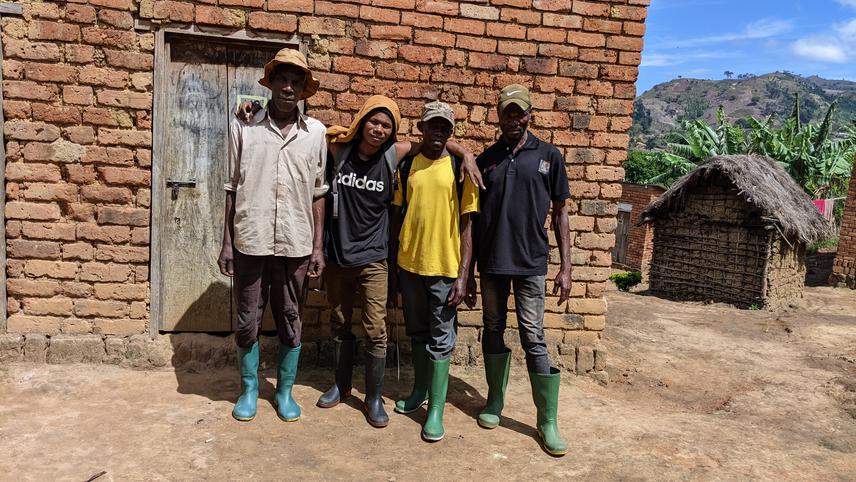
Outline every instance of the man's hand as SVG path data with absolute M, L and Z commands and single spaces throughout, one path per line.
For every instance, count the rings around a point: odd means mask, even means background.
M 475 308 L 477 300 L 477 287 L 475 279 L 473 276 L 470 276 L 467 283 L 467 290 L 465 300 L 466 305 L 471 309 Z
M 234 277 L 234 265 L 233 250 L 231 246 L 224 244 L 221 249 L 221 251 L 218 260 L 218 265 L 221 273 L 226 276 L 230 277 Z
M 262 109 L 261 104 L 257 101 L 249 102 L 251 101 L 244 101 L 239 107 L 235 115 L 238 120 L 244 123 L 249 123 L 253 118 L 258 111 Z
M 559 272 L 554 282 L 553 295 L 560 294 L 558 304 L 561 305 L 569 299 L 571 288 L 571 268 L 562 268 Z
M 307 273 L 310 278 L 317 278 L 321 277 L 326 266 L 322 249 L 314 249 L 310 257 Z
M 463 301 L 467 294 L 467 276 L 460 276 L 455 282 L 447 297 L 447 306 L 452 307 L 456 307 Z
M 464 157 L 461 167 L 460 177 L 459 181 L 463 182 L 466 177 L 469 177 L 473 184 L 483 190 L 486 189 L 483 180 L 482 175 L 475 161 L 475 157 L 471 154 L 469 154 Z

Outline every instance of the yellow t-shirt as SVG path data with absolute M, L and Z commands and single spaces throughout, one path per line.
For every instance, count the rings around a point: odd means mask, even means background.
M 465 179 L 460 208 L 456 180 L 457 173 L 453 173 L 452 158 L 448 156 L 432 161 L 419 153 L 413 160 L 407 182 L 407 208 L 399 236 L 398 265 L 405 270 L 424 276 L 439 276 L 457 278 L 461 261 L 459 215 L 478 212 L 479 191 L 469 179 Z M 393 201 L 394 205 L 401 206 L 403 201 L 400 182 L 398 182 Z

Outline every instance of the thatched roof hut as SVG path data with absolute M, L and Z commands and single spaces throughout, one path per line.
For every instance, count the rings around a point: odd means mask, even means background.
M 834 229 L 822 216 L 802 189 L 776 161 L 762 156 L 738 155 L 713 157 L 678 181 L 643 212 L 642 221 L 654 224 L 654 247 L 650 275 L 651 290 L 673 298 L 722 301 L 744 306 L 780 306 L 802 295 L 805 273 L 805 246 L 834 236 Z

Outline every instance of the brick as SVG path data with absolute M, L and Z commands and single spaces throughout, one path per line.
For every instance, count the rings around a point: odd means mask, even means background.
M 620 167 L 606 166 L 586 166 L 586 176 L 589 180 L 596 181 L 620 181 L 624 179 L 624 169 Z
M 95 259 L 98 261 L 111 261 L 119 263 L 147 263 L 149 260 L 149 253 L 147 247 L 111 246 L 100 246 L 96 248 Z
M 94 203 L 119 204 L 130 204 L 133 198 L 130 189 L 118 187 L 111 187 L 99 185 L 89 185 L 81 187 L 80 191 L 81 200 Z
M 31 280 L 19 278 L 11 278 L 7 280 L 7 292 L 11 295 L 26 296 L 49 297 L 56 295 L 59 289 L 59 282 L 48 280 Z
M 250 12 L 248 19 L 249 28 L 258 30 L 291 33 L 296 32 L 298 22 L 296 16 L 292 15 L 274 13 L 258 12 Z
M 68 262 L 37 260 L 31 260 L 26 262 L 25 269 L 25 274 L 30 277 L 35 278 L 46 277 L 60 279 L 73 279 L 76 275 L 78 267 L 77 263 Z
M 82 122 L 85 124 L 91 124 L 97 126 L 115 127 L 119 125 L 118 119 L 113 110 L 108 108 L 96 107 L 85 107 L 82 112 Z
M 237 28 L 244 27 L 246 20 L 246 15 L 244 11 L 236 9 L 229 9 L 203 5 L 196 5 L 195 16 L 195 23 L 202 24 L 213 25 Z
M 350 57 L 338 57 L 334 60 L 333 67 L 335 71 L 345 73 L 370 76 L 374 74 L 374 65 L 370 60 Z
M 52 223 L 22 222 L 22 232 L 25 237 L 29 239 L 60 240 L 75 240 L 75 226 L 72 224 Z M 8 227 L 7 232 L 8 235 Z
M 89 126 L 70 126 L 64 128 L 63 131 L 64 135 L 73 143 L 80 144 L 91 144 L 95 142 L 95 130 Z
M 77 75 L 77 69 L 73 66 L 58 64 L 48 64 L 32 62 L 24 62 L 24 69 L 27 80 L 46 82 L 75 83 Z
M 66 7 L 66 20 L 72 22 L 88 24 L 96 22 L 96 11 L 94 7 L 87 5 L 81 5 L 69 3 Z
M 60 219 L 61 214 L 58 204 L 31 203 L 27 202 L 7 202 L 5 209 L 6 219 L 46 220 L 56 220 Z
M 104 49 L 104 53 L 107 65 L 132 70 L 137 70 L 150 71 L 153 67 L 153 54 L 121 51 L 116 50 Z
M 188 3 L 173 1 L 155 1 L 153 8 L 153 16 L 155 19 L 186 23 L 192 22 L 194 18 L 194 9 L 192 4 Z
M 73 310 L 75 315 L 81 317 L 101 317 L 116 318 L 126 316 L 128 312 L 128 306 L 125 302 L 82 299 L 84 300 L 75 300 Z
M 80 108 L 72 106 L 56 106 L 44 104 L 32 104 L 32 116 L 34 120 L 47 122 L 53 124 L 79 124 L 81 120 Z
M 443 25 L 443 17 L 438 15 L 425 14 L 412 12 L 402 12 L 401 25 L 419 27 L 417 28 L 434 29 L 442 29 Z
M 141 147 L 151 147 L 151 132 L 147 131 L 122 130 L 116 129 L 103 129 L 98 130 L 98 140 L 101 144 L 110 145 L 123 145 Z
M 77 239 L 82 240 L 109 243 L 127 243 L 130 238 L 130 228 L 126 226 L 102 226 L 92 223 L 82 223 L 77 226 Z
M 49 315 L 60 316 L 72 314 L 73 303 L 71 299 L 63 298 L 53 298 L 49 299 L 34 298 L 23 300 L 23 304 L 24 312 L 28 315 Z
M 472 85 L 474 82 L 474 74 L 470 71 L 462 69 L 446 68 L 436 68 L 432 71 L 431 78 L 432 82 L 447 82 L 457 84 Z
M 83 41 L 91 45 L 113 47 L 121 49 L 129 49 L 134 46 L 135 38 L 134 32 L 95 27 L 84 27 L 82 30 Z
M 89 146 L 85 148 L 85 153 L 80 160 L 85 163 L 106 164 L 133 165 L 134 161 L 134 152 L 128 148 L 110 147 Z
M 444 30 L 456 33 L 463 33 L 471 35 L 482 35 L 486 32 L 485 22 L 478 20 L 455 18 L 446 18 L 444 24 Z
M 60 329 L 61 319 L 56 317 L 32 316 L 21 314 L 14 314 L 7 319 L 7 332 L 12 333 L 34 333 L 51 335 L 59 333 Z
M 130 226 L 149 226 L 149 210 L 145 209 L 114 207 L 99 207 L 97 210 L 97 219 L 100 224 L 104 224 Z
M 399 54 L 401 58 L 407 61 L 419 64 L 432 64 L 441 63 L 443 60 L 443 49 L 432 47 L 423 47 L 411 45 L 402 45 L 399 49 Z
M 66 104 L 89 105 L 93 103 L 94 99 L 94 95 L 91 87 L 85 86 L 63 86 L 63 99 Z
M 557 13 L 544 13 L 542 19 L 542 25 L 550 27 L 558 27 L 567 29 L 578 30 L 582 29 L 584 20 L 582 17 L 576 15 L 572 15 Z
M 71 24 L 45 21 L 31 21 L 29 25 L 29 33 L 28 35 L 31 40 L 55 40 L 67 42 L 74 42 L 79 40 L 81 31 L 79 26 Z
M 582 375 L 592 370 L 594 366 L 594 350 L 588 346 L 579 346 L 576 350 L 576 372 L 578 375 Z
M 144 333 L 146 325 L 145 320 L 139 319 L 126 319 L 118 318 L 116 319 L 97 319 L 93 320 L 93 332 L 98 334 L 120 336 L 128 336 L 136 334 Z
M 311 14 L 313 12 L 314 0 L 268 0 L 268 9 L 272 11 L 285 11 Z
M 585 17 L 608 17 L 610 14 L 610 8 L 609 4 L 603 3 L 584 2 L 575 0 L 572 6 L 572 12 Z
M 497 7 L 474 5 L 475 4 L 462 3 L 460 6 L 460 13 L 462 17 L 486 20 L 498 20 L 500 15 L 500 11 Z
M 11 163 L 6 165 L 6 177 L 7 181 L 33 181 L 56 182 L 62 180 L 62 177 L 59 166 L 40 164 Z
M 315 1 L 315 14 L 319 16 L 331 16 L 342 17 L 359 18 L 360 6 L 356 5 L 345 4 L 341 2 L 323 1 Z
M 519 25 L 504 23 L 488 23 L 486 27 L 486 34 L 492 37 L 518 39 L 526 39 L 526 27 Z
M 503 55 L 479 53 L 475 52 L 469 54 L 469 68 L 484 69 L 498 71 L 505 71 L 508 64 L 508 58 Z
M 35 82 L 29 81 L 4 80 L 3 87 L 4 98 L 17 98 L 31 100 L 51 101 L 55 99 L 58 93 L 58 88 L 53 85 L 41 85 Z
M 500 16 L 501 20 L 514 23 L 534 25 L 541 25 L 541 13 L 528 9 L 524 9 L 502 8 Z
M 118 71 L 114 69 L 102 68 L 89 65 L 81 68 L 79 72 L 80 83 L 92 85 L 103 85 L 114 88 L 125 88 L 129 80 L 129 73 L 122 71 Z
M 501 54 L 523 56 L 534 56 L 538 51 L 538 45 L 530 42 L 523 42 L 500 40 L 497 46 L 497 52 Z
M 6 58 L 18 58 L 28 60 L 53 61 L 60 61 L 62 57 L 57 43 L 33 42 L 9 38 L 4 38 L 4 63 Z
M 308 35 L 341 36 L 345 36 L 346 32 L 346 25 L 343 20 L 324 17 L 301 17 L 299 21 L 299 32 Z
M 523 67 L 524 71 L 535 74 L 548 75 L 555 75 L 558 70 L 558 60 L 551 58 L 525 58 L 523 61 Z
M 152 105 L 152 94 L 144 92 L 101 90 L 96 93 L 96 99 L 98 103 L 107 106 L 137 109 L 151 109 Z
M 416 6 L 417 11 L 432 13 L 450 16 L 456 16 L 459 12 L 459 6 L 458 2 L 425 0 L 427 1 L 420 1 Z
M 383 63 L 379 64 L 376 71 L 376 75 L 381 78 L 386 78 L 400 80 L 407 80 L 414 81 L 419 79 L 419 68 L 408 64 L 400 63 Z
M 403 26 L 381 25 L 372 25 L 370 31 L 370 37 L 374 39 L 404 40 L 409 41 L 413 36 L 413 32 L 411 27 Z
M 94 286 L 94 294 L 97 299 L 104 300 L 137 301 L 142 300 L 146 300 L 148 296 L 148 284 L 110 283 L 96 283 Z
M 647 16 L 647 9 L 640 6 L 635 6 L 615 5 L 611 10 L 611 17 L 617 19 L 637 21 L 644 21 Z
M 148 245 L 150 241 L 150 232 L 148 228 L 133 228 L 131 232 L 131 243 L 137 245 Z
M 103 9 L 98 12 L 98 19 L 99 23 L 109 25 L 121 29 L 129 29 L 133 28 L 134 22 L 133 17 L 130 12 L 124 11 Z
M 104 282 L 124 282 L 128 280 L 131 274 L 131 267 L 125 264 L 105 264 L 92 262 L 82 264 L 79 273 L 79 278 L 81 281 Z
M 78 192 L 77 186 L 73 184 L 50 184 L 36 183 L 25 185 L 21 193 L 21 197 L 28 201 L 50 201 L 71 202 L 76 201 Z M 37 207 L 48 206 L 43 204 L 36 204 Z
M 75 260 L 88 261 L 93 259 L 94 255 L 94 248 L 90 245 L 86 243 L 73 243 L 69 244 L 63 244 L 62 249 L 62 260 Z
M 396 10 L 384 8 L 379 8 L 371 6 L 361 5 L 359 12 L 359 17 L 364 20 L 375 22 L 399 24 L 400 22 L 400 12 Z
M 473 51 L 491 53 L 496 52 L 497 41 L 493 39 L 488 39 L 481 37 L 458 35 L 456 41 L 456 47 L 462 49 Z
M 636 52 L 642 52 L 643 46 L 643 38 L 629 37 L 613 36 L 608 38 L 606 44 L 607 48 L 625 51 Z
M 448 33 L 420 30 L 416 30 L 414 34 L 414 43 L 421 44 L 444 47 L 453 47 L 455 44 L 455 35 Z
M 397 43 L 392 41 L 372 40 L 358 40 L 355 45 L 355 51 L 358 55 L 376 58 L 387 59 L 393 59 L 397 58 L 399 52 Z M 405 48 L 409 46 L 401 46 Z
M 533 0 L 533 7 L 538 10 L 542 10 L 556 12 L 570 12 L 572 3 L 566 0 Z
M 550 28 L 542 28 L 537 27 L 527 29 L 527 39 L 541 42 L 562 43 L 566 42 L 566 35 L 563 30 Z
M 223 6 L 233 6 L 249 8 L 261 8 L 264 6 L 265 0 L 218 0 L 218 5 Z

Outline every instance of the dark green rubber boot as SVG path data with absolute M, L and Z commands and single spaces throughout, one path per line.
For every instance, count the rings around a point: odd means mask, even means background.
M 545 451 L 551 455 L 562 456 L 567 453 L 567 444 L 560 434 L 557 424 L 558 396 L 560 383 L 560 373 L 558 369 L 552 367 L 549 375 L 529 372 L 530 381 L 534 403 L 537 410 L 537 430 Z
M 299 406 L 292 398 L 292 388 L 296 378 L 301 347 L 300 346 L 293 348 L 281 344 L 279 352 L 279 361 L 277 375 L 277 382 L 275 400 L 277 414 L 282 421 L 291 422 L 296 421 L 300 418 L 301 410 Z
M 414 383 L 412 391 L 409 396 L 396 402 L 394 410 L 399 413 L 406 414 L 412 413 L 418 409 L 427 401 L 428 395 L 428 387 L 430 380 L 430 367 L 425 344 L 412 343 L 412 359 L 414 370 Z
M 257 409 L 257 402 L 259 391 L 259 380 L 258 376 L 259 364 L 259 343 L 257 342 L 248 348 L 237 347 L 240 376 L 241 375 L 242 392 L 233 408 L 232 415 L 236 420 L 243 421 L 250 421 L 255 418 Z
M 482 427 L 488 429 L 496 428 L 500 423 L 501 412 L 504 406 L 504 397 L 510 370 L 511 352 L 509 350 L 504 353 L 498 354 L 484 354 L 485 372 L 489 388 L 488 395 L 485 407 L 478 417 L 478 424 Z
M 425 440 L 433 442 L 439 441 L 444 438 L 443 416 L 447 394 L 450 358 L 442 360 L 430 360 L 431 370 L 431 379 L 428 402 L 428 414 L 422 430 L 422 436 Z

